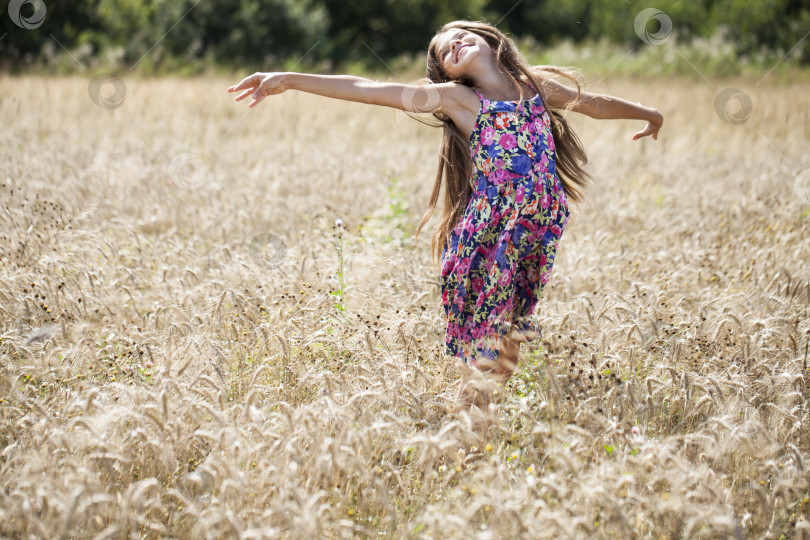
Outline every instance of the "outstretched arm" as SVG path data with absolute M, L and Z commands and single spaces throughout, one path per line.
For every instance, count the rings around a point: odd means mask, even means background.
M 643 120 L 647 122 L 645 128 L 635 134 L 633 140 L 649 135 L 657 140 L 658 132 L 663 122 L 663 116 L 657 109 L 643 106 L 639 103 L 632 103 L 624 99 L 608 95 L 580 92 L 577 101 L 577 91 L 561 84 L 551 79 L 544 79 L 543 86 L 546 99 L 550 106 L 561 109 L 567 108 L 573 102 L 571 110 L 581 113 L 596 119 L 628 119 Z
M 256 73 L 243 79 L 240 83 L 229 88 L 229 92 L 243 92 L 234 99 L 238 101 L 250 96 L 254 97 L 249 107 L 257 106 L 266 96 L 282 93 L 287 90 L 298 90 L 337 99 L 391 107 L 410 112 L 422 113 L 443 112 L 451 114 L 466 104 L 466 108 L 470 108 L 469 96 L 459 91 L 457 83 L 448 83 L 421 85 L 374 81 L 360 77 L 348 75 L 326 75 L 283 72 L 281 73 Z

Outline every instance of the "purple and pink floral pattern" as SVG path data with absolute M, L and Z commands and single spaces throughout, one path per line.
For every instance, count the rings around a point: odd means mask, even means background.
M 473 191 L 464 213 L 443 248 L 441 276 L 442 302 L 447 316 L 446 347 L 447 353 L 475 366 L 480 358 L 497 359 L 500 337 L 511 329 L 529 332 L 529 339 L 541 335 L 534 310 L 551 275 L 556 249 L 570 214 L 567 198 L 556 172 L 554 143 L 550 117 L 539 94 L 525 101 L 498 101 L 486 99 L 473 87 L 480 100 L 479 114 L 470 141 L 473 170 L 470 180 Z

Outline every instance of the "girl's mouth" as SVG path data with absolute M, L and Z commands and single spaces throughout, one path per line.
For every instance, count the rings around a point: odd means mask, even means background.
M 459 47 L 456 53 L 456 62 L 458 62 L 460 55 L 462 50 L 469 46 L 470 45 L 463 45 Z

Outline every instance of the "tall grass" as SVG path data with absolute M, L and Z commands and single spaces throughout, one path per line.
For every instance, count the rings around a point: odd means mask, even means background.
M 99 108 L 88 96 L 88 79 L 1 78 L 0 295 L 0 535 L 10 537 L 300 538 L 305 537 L 810 537 L 808 402 L 810 199 L 800 171 L 808 167 L 808 94 L 806 85 L 739 84 L 755 104 L 748 122 L 731 126 L 714 114 L 719 85 L 609 79 L 592 88 L 658 107 L 666 118 L 659 140 L 630 141 L 637 122 L 574 118 L 598 180 L 565 231 L 551 280 L 538 309 L 544 336 L 526 347 L 501 407 L 488 411 L 489 430 L 482 434 L 474 418 L 449 411 L 460 368 L 443 354 L 444 319 L 427 236 L 414 243 L 413 231 L 429 195 L 440 134 L 390 110 L 291 93 L 267 100 L 251 112 L 225 94 L 231 79 L 126 79 L 126 99 L 120 108 Z

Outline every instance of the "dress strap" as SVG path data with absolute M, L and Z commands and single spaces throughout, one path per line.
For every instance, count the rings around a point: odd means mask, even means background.
M 477 88 L 473 87 L 472 88 L 482 102 L 484 99 L 484 98 L 480 91 Z
M 531 99 L 533 100 L 536 98 L 538 99 L 543 108 L 547 108 L 545 103 L 545 99 L 541 93 L 535 88 L 535 86 L 530 83 L 528 83 L 529 88 L 536 93 L 535 94 Z

